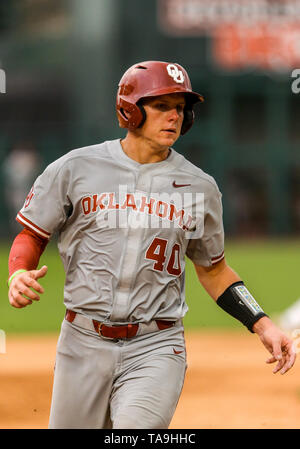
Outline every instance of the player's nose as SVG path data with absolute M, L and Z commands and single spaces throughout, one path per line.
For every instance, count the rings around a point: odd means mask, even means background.
M 173 107 L 175 108 L 170 109 L 169 114 L 169 120 L 172 121 L 177 121 L 179 119 L 180 115 L 177 109 L 177 107 Z

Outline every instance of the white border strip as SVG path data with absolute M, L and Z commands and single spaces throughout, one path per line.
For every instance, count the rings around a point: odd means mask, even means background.
M 50 234 L 45 232 L 44 232 L 38 228 L 32 223 L 25 219 L 25 218 L 26 217 L 22 218 L 19 213 L 17 215 L 18 222 L 19 221 L 26 226 L 31 228 L 35 232 L 41 236 L 45 238 L 50 239 Z
M 212 264 L 215 264 L 223 259 L 225 255 L 223 251 L 222 253 L 219 257 L 215 259 L 215 258 L 212 260 L 211 261 Z

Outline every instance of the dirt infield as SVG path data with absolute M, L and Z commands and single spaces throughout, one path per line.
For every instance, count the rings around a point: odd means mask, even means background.
M 202 429 L 246 428 L 261 429 L 267 428 L 288 429 L 300 429 L 300 392 L 299 355 L 293 370 L 283 376 L 272 372 L 272 366 L 264 363 L 268 355 L 256 336 L 246 333 L 242 329 L 241 332 L 214 333 L 210 332 L 186 332 L 188 360 L 188 370 L 182 395 L 170 427 L 174 429 Z M 6 354 L 0 354 L 0 429 L 32 429 L 47 428 L 53 377 L 53 370 L 57 338 L 52 336 L 13 337 L 7 336 Z

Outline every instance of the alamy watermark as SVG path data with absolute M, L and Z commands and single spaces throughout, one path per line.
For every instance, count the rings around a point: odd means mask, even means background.
M 164 228 L 181 229 L 187 239 L 197 239 L 202 236 L 204 227 L 204 193 L 186 192 L 181 193 L 177 192 L 170 193 L 166 192 L 154 193 L 148 193 L 137 190 L 135 192 L 129 193 L 127 189 L 128 185 L 119 185 L 119 192 L 113 192 L 91 193 L 82 198 L 81 203 L 82 213 L 86 216 L 90 216 L 94 215 L 99 228 L 129 228 L 136 229 L 141 228 L 145 229 Z M 186 187 L 191 184 L 179 184 L 174 181 L 173 188 L 177 189 Z
M 0 69 L 0 93 L 6 93 L 6 75 L 4 70 L 2 69 Z
M 6 335 L 4 331 L 5 330 L 0 329 L 0 354 L 5 354 L 6 352 Z
M 300 68 L 299 68 L 292 70 L 291 77 L 296 79 L 292 82 L 291 89 L 294 94 L 299 94 L 300 92 Z

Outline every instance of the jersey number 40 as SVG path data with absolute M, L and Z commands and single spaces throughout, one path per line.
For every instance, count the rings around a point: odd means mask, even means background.
M 146 259 L 155 261 L 153 268 L 158 271 L 163 271 L 166 267 L 166 271 L 171 275 L 179 276 L 181 274 L 180 255 L 180 246 L 176 243 L 174 244 L 167 265 L 166 262 L 166 256 L 168 241 L 164 239 L 158 238 L 156 236 L 148 248 L 146 252 Z

